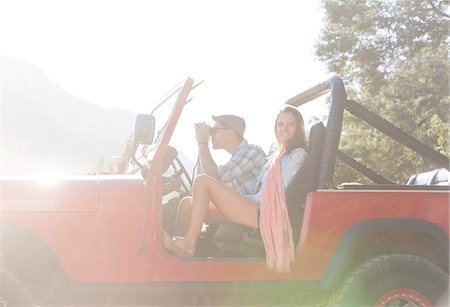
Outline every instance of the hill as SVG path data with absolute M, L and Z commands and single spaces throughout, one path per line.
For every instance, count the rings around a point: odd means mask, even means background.
M 135 116 L 132 112 L 116 108 L 104 108 L 72 95 L 47 77 L 41 69 L 27 62 L 9 57 L 3 56 L 2 66 L 1 99 L 1 142 L 2 156 L 1 163 L 3 175 L 32 175 L 49 172 L 57 172 L 63 174 L 81 174 L 91 172 L 102 172 L 111 156 L 121 156 L 127 141 L 132 134 Z

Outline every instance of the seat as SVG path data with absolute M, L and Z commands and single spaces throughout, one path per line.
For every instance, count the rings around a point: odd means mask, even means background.
M 290 183 L 286 190 L 286 199 L 290 221 L 293 229 L 294 243 L 297 244 L 300 236 L 300 230 L 303 218 L 304 204 L 308 193 L 316 190 L 318 186 L 318 182 L 325 132 L 325 127 L 321 122 L 312 126 L 310 132 L 309 141 L 308 154 L 304 162 Z M 263 243 L 259 231 L 242 225 L 231 223 L 223 223 L 218 226 L 214 236 L 214 241 L 216 246 L 220 251 L 219 255 L 228 256 L 264 256 L 264 250 Z

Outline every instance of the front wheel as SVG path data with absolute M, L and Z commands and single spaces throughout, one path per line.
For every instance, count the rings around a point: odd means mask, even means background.
M 12 274 L 5 270 L 0 269 L 0 307 L 17 306 L 36 306 L 32 297 L 23 284 Z
M 448 274 L 435 264 L 428 260 L 416 256 L 403 254 L 389 254 L 372 258 L 361 265 L 351 273 L 342 286 L 330 299 L 330 306 L 423 306 L 447 306 L 448 301 L 444 294 L 448 291 L 449 278 Z

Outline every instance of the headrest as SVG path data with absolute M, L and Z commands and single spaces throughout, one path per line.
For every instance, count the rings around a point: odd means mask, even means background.
M 308 153 L 317 152 L 318 150 L 322 151 L 323 143 L 324 142 L 325 128 L 322 122 L 320 122 L 313 125 L 310 130 L 309 141 Z

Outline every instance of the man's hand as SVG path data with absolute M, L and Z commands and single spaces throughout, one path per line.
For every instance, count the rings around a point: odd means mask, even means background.
M 210 126 L 203 122 L 201 123 L 196 123 L 195 126 L 196 138 L 199 145 L 198 147 L 199 157 L 199 162 L 197 170 L 197 174 L 201 174 L 203 173 L 211 176 L 217 179 L 217 166 L 212 158 L 208 144 L 211 137 Z
M 201 123 L 197 123 L 195 124 L 195 128 L 196 138 L 198 143 L 208 143 L 211 136 L 210 131 L 210 126 L 203 122 Z

